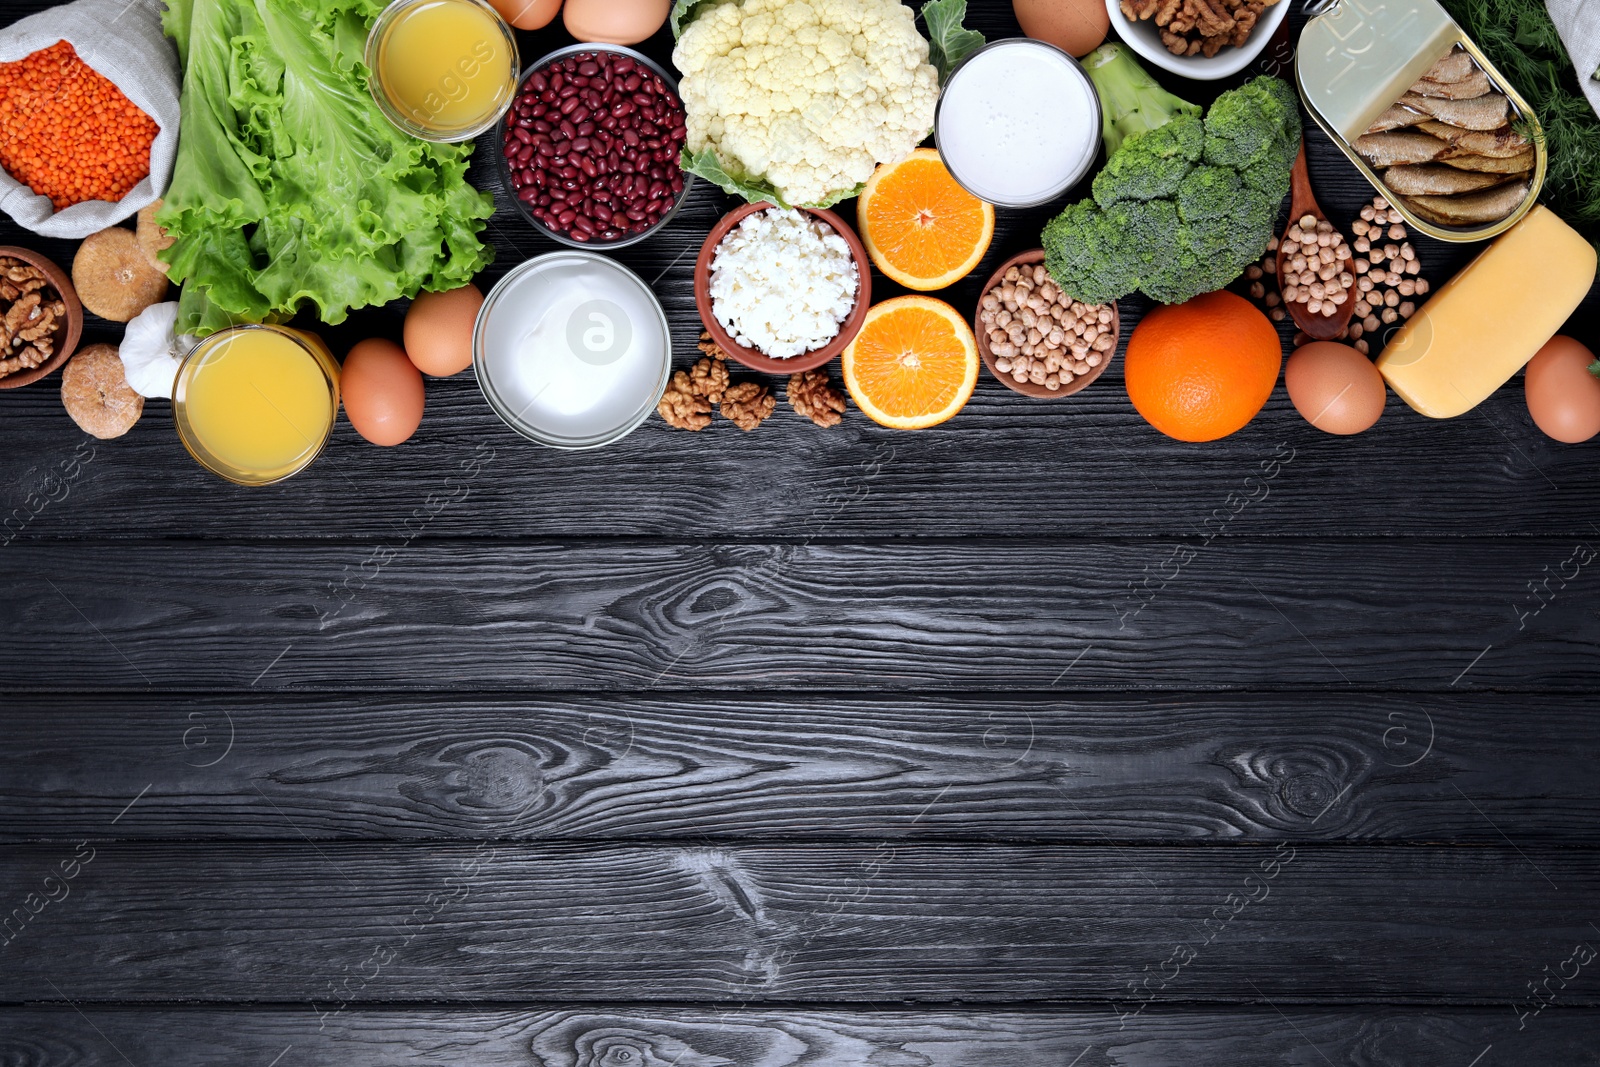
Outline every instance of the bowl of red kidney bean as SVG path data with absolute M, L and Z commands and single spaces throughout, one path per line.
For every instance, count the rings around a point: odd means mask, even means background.
M 678 164 L 686 133 L 684 109 L 673 77 L 643 54 L 617 45 L 577 44 L 549 53 L 527 69 L 501 128 L 501 157 L 506 185 L 524 217 L 559 242 L 574 247 L 622 247 L 639 241 L 672 218 L 685 198 L 693 179 Z

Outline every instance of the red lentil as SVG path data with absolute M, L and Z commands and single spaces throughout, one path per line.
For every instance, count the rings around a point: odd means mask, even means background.
M 110 82 L 78 57 L 70 42 L 61 41 L 15 62 L 0 64 L 0 165 L 12 176 L 51 200 L 56 210 L 87 200 L 119 201 L 149 173 L 150 148 L 159 126 Z

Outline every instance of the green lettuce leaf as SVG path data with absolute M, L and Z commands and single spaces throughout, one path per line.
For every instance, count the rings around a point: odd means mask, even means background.
M 681 35 L 683 28 L 700 16 L 708 8 L 725 0 L 675 0 L 670 16 L 670 23 L 675 41 Z
M 327 324 L 342 323 L 350 309 L 465 285 L 493 255 L 477 238 L 493 210 L 492 198 L 473 189 L 465 180 L 471 146 L 428 144 L 395 131 L 372 101 L 360 57 L 368 26 L 381 6 L 374 0 L 171 0 L 164 20 L 186 66 L 180 110 L 183 128 L 173 179 L 158 218 L 175 240 L 167 254 L 172 279 L 182 284 L 178 330 L 202 335 L 236 322 L 285 321 L 306 304 Z
M 982 34 L 962 26 L 967 12 L 967 0 L 931 0 L 920 9 L 928 30 L 930 46 L 930 62 L 937 68 L 941 85 L 955 68 L 970 54 L 985 45 L 986 40 Z

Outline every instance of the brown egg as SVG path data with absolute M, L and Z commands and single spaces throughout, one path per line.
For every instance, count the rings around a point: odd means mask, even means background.
M 405 351 L 417 368 L 427 375 L 442 377 L 454 375 L 472 364 L 472 337 L 476 316 L 485 298 L 476 286 L 469 284 L 459 289 L 443 292 L 423 292 L 413 301 L 406 315 L 403 332 Z
M 1570 337 L 1557 334 L 1541 348 L 1527 365 L 1524 380 L 1526 402 L 1531 416 L 1539 429 L 1554 440 L 1567 443 L 1585 442 L 1600 432 L 1600 379 L 1589 372 L 1588 367 L 1595 362 L 1595 356 L 1587 347 Z
M 1315 427 L 1330 434 L 1347 435 L 1361 433 L 1376 423 L 1383 411 L 1386 399 L 1385 385 L 1380 373 L 1368 358 L 1351 346 L 1335 342 L 1311 342 L 1298 349 L 1290 357 L 1285 368 L 1285 385 L 1295 409 Z
M 578 41 L 629 45 L 641 42 L 655 34 L 666 21 L 672 6 L 672 0 L 567 0 L 563 12 L 563 20 L 567 29 Z
M 424 411 L 424 385 L 422 376 L 400 346 L 386 339 L 370 339 L 357 343 L 345 357 L 339 378 L 344 409 L 353 428 L 367 441 L 380 446 L 395 446 L 410 438 L 419 426 Z
M 1110 24 L 1108 12 L 1103 0 L 1013 0 L 1014 14 L 1027 37 L 1053 44 L 1077 58 L 1085 56 L 1101 44 L 1109 31 Z
M 561 8 L 562 0 L 488 0 L 491 4 L 508 23 L 517 29 L 534 30 L 542 28 L 550 23 Z

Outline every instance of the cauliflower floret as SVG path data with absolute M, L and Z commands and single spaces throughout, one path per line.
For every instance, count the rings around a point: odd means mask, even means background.
M 679 88 L 686 112 L 687 150 L 692 155 L 712 148 L 725 170 L 770 182 L 787 204 L 814 205 L 852 194 L 879 162 L 896 162 L 910 153 L 931 130 L 939 87 L 926 40 L 917 32 L 911 10 L 897 0 L 731 0 L 709 9 L 682 32 L 672 59 L 684 76 Z

